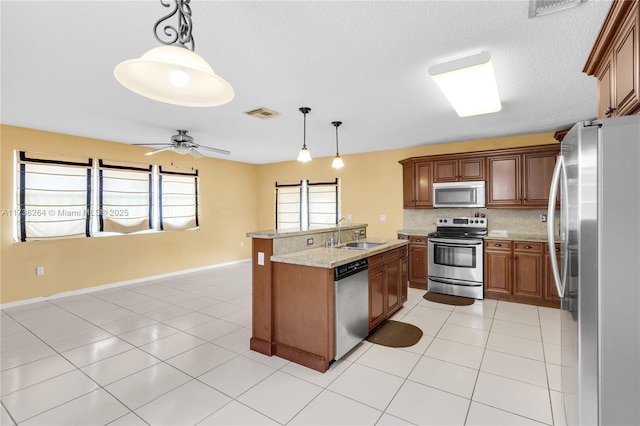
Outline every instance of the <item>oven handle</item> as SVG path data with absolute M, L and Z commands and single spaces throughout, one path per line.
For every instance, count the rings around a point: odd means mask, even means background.
M 455 280 L 451 280 L 440 278 L 428 277 L 428 280 L 440 283 L 447 284 L 453 284 L 457 285 L 473 287 L 474 286 L 480 286 L 483 284 L 482 283 L 467 281 Z M 470 284 L 465 284 L 468 283 Z
M 429 242 L 436 243 L 445 244 L 455 246 L 473 246 L 482 245 L 484 241 L 477 241 L 460 243 L 459 241 L 453 240 L 443 239 L 429 238 Z

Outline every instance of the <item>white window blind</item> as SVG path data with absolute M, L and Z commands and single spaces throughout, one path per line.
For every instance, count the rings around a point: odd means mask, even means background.
M 276 221 L 275 229 L 287 229 L 298 228 L 307 229 L 311 226 L 319 226 L 336 225 L 339 215 L 339 180 L 335 178 L 334 182 L 311 182 L 304 180 L 297 184 L 276 184 Z
M 285 185 L 278 185 L 276 182 L 276 229 L 286 229 L 299 228 L 301 225 L 301 184 Z
M 195 228 L 199 226 L 198 211 L 198 171 L 181 171 L 178 169 L 171 169 L 161 166 L 159 171 L 160 201 L 159 211 L 160 219 L 160 226 L 161 230 L 179 230 Z
M 87 158 L 68 157 L 20 151 L 18 155 L 16 203 L 17 208 L 16 215 L 19 241 L 39 240 L 59 238 L 86 237 L 90 235 L 91 172 L 92 160 Z
M 99 231 L 106 232 L 129 233 L 151 229 L 152 225 L 152 165 L 121 163 L 113 163 L 99 160 Z

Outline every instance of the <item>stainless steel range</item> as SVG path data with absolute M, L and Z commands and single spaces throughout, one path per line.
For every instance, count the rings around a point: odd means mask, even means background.
M 460 217 L 456 218 L 438 218 L 436 222 L 437 231 L 428 235 L 428 291 L 432 292 L 479 299 L 483 299 L 483 277 L 484 273 L 483 256 L 483 237 L 487 235 L 487 218 L 477 217 Z

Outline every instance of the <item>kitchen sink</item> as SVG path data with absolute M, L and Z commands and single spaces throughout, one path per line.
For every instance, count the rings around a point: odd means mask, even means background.
M 386 243 L 380 242 L 347 242 L 349 243 L 345 243 L 342 247 L 343 249 L 358 250 L 364 250 L 373 248 L 381 245 Z

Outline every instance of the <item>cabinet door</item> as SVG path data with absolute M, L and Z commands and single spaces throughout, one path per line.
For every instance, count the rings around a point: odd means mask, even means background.
M 474 158 L 472 159 L 463 159 L 459 160 L 459 180 L 466 181 L 485 180 L 485 173 L 484 158 Z
M 385 319 L 385 270 L 384 266 L 369 270 L 369 330 L 372 329 Z
M 427 280 L 428 274 L 427 270 L 428 266 L 427 245 L 421 242 L 411 243 L 409 247 L 409 275 L 410 273 L 409 280 L 412 287 L 416 288 L 427 289 Z M 426 241 L 426 237 L 422 238 Z
M 415 191 L 415 178 L 414 163 L 410 163 L 406 164 L 403 164 L 403 208 L 414 208 L 416 200 Z
M 613 92 L 612 87 L 613 83 L 612 78 L 612 64 L 613 58 L 611 54 L 604 64 L 600 72 L 596 75 L 598 96 L 597 103 L 598 106 L 597 113 L 598 118 L 605 118 L 612 115 L 612 109 L 615 108 L 615 102 L 612 96 Z
M 551 265 L 551 256 L 555 256 L 559 266 L 561 269 L 560 254 L 560 245 L 556 244 L 555 250 L 555 254 L 549 253 L 547 246 L 547 252 L 545 255 L 545 284 L 544 295 L 545 299 L 559 303 L 560 299 L 558 295 Z
M 415 207 L 433 207 L 432 196 L 432 162 L 417 162 L 415 165 L 415 178 L 416 198 Z
M 458 169 L 458 161 L 454 159 L 449 160 L 442 160 L 433 162 L 434 172 L 434 182 L 448 182 L 457 181 L 459 176 Z
M 542 208 L 547 207 L 552 176 L 556 161 L 557 152 L 553 151 L 551 152 L 535 153 L 523 155 L 524 170 L 523 177 L 523 204 L 527 206 L 538 206 Z
M 488 186 L 487 203 L 488 207 L 513 206 L 517 206 L 521 204 L 521 186 L 520 182 L 521 168 L 520 161 L 522 156 L 515 154 L 513 155 L 488 157 Z
M 407 255 L 400 258 L 401 272 L 401 304 L 405 303 L 408 299 L 408 264 L 409 264 Z
M 511 294 L 512 281 L 511 276 L 511 251 L 497 251 L 485 250 L 485 262 L 484 266 L 485 270 L 485 293 L 492 294 L 490 293 L 507 295 Z
M 543 288 L 542 265 L 543 256 L 541 243 L 522 243 L 516 243 L 516 249 L 514 250 L 513 267 L 513 292 L 514 296 L 521 296 L 530 298 L 541 299 L 543 296 Z
M 640 68 L 638 54 L 639 50 L 638 41 L 638 13 L 632 13 L 616 41 L 613 53 L 614 63 L 613 72 L 616 107 L 615 116 L 627 115 L 634 112 L 640 105 L 640 99 L 639 78 Z
M 389 316 L 393 312 L 400 308 L 401 296 L 401 288 L 402 284 L 401 282 L 402 276 L 400 259 L 396 259 L 385 264 L 386 304 L 386 311 L 385 316 Z

